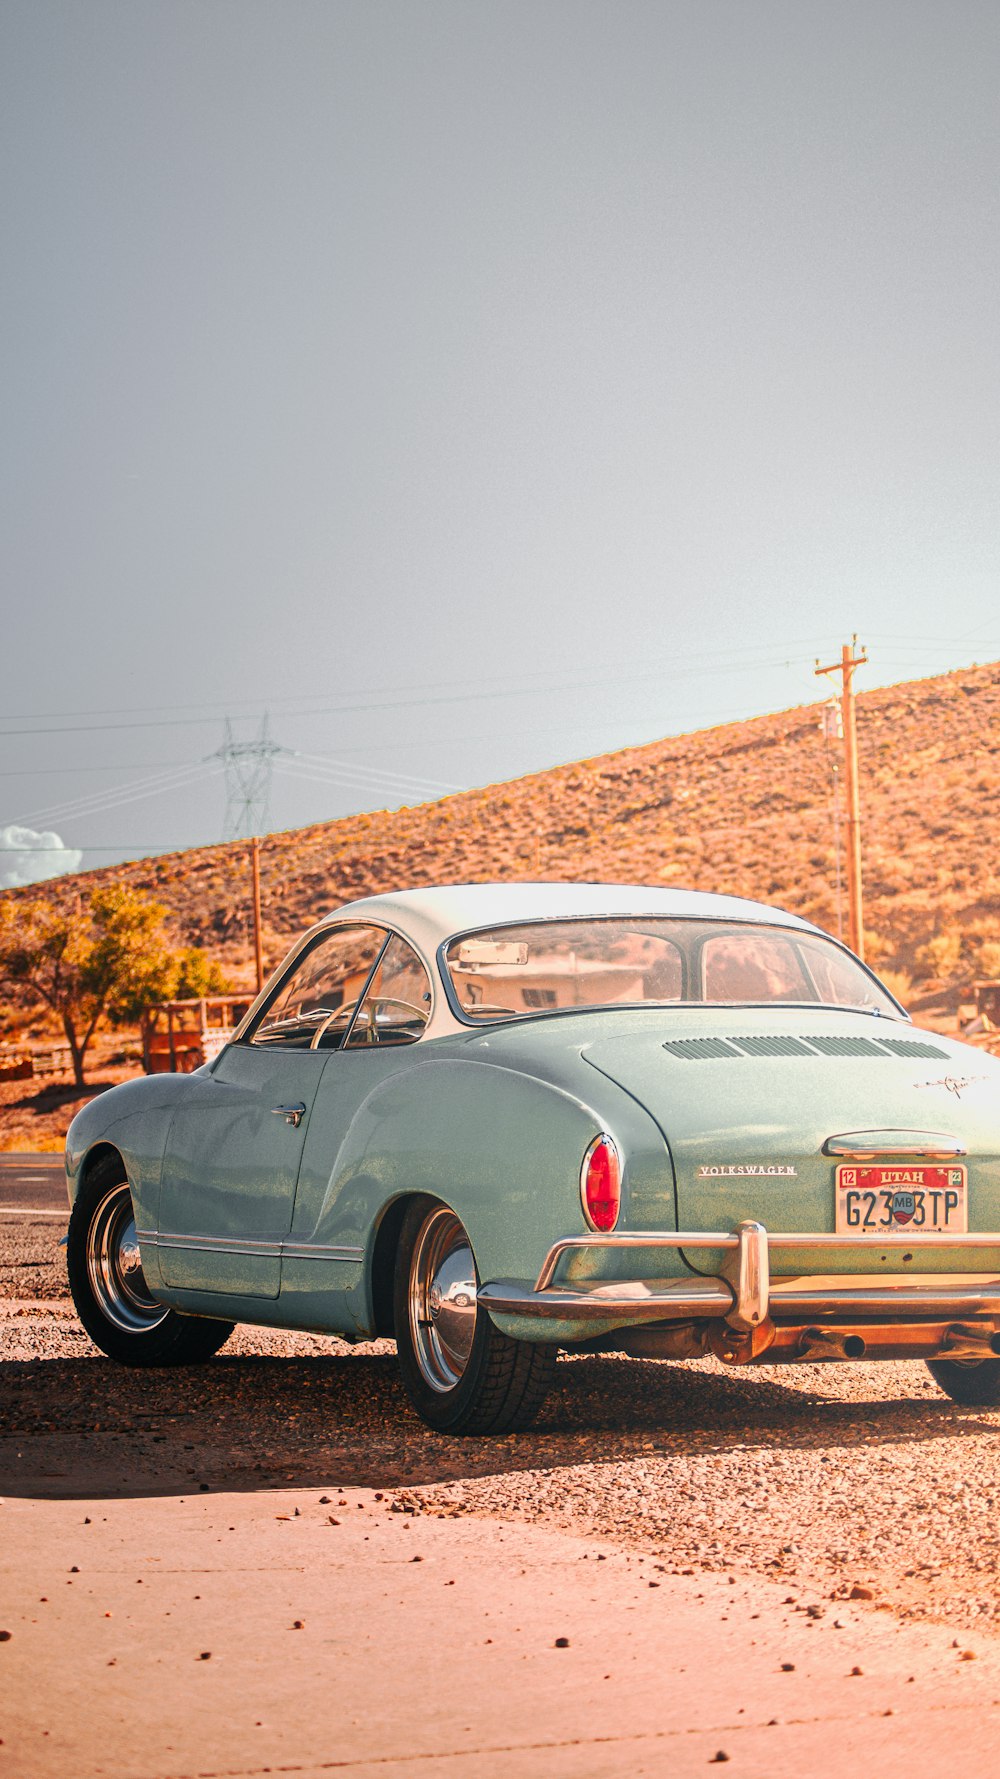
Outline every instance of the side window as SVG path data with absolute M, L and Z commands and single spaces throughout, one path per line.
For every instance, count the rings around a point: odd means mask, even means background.
M 410 946 L 397 935 L 390 939 L 362 1003 L 348 1041 L 349 1047 L 377 1044 L 395 1044 L 412 1042 L 419 1038 L 429 1017 L 431 1006 L 431 986 L 426 970 Z
M 764 1002 L 787 1000 L 813 1000 L 815 996 L 804 975 L 801 962 L 786 937 L 755 931 L 728 933 L 708 938 L 702 948 L 704 1000 L 717 1003 Z
M 338 927 L 318 939 L 297 965 L 262 1016 L 250 1039 L 254 1045 L 287 1048 L 339 1048 L 343 1043 L 357 1004 L 387 938 L 383 930 L 361 926 Z

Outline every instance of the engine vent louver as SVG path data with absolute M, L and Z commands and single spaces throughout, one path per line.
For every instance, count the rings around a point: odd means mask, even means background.
M 793 1036 L 754 1035 L 742 1037 L 734 1041 L 745 1055 L 766 1057 L 809 1056 L 814 1054 L 808 1044 Z
M 695 1037 L 664 1041 L 662 1049 L 684 1060 L 739 1059 L 749 1057 L 773 1058 L 790 1057 L 875 1058 L 887 1059 L 893 1057 L 947 1060 L 947 1053 L 932 1044 L 920 1041 L 883 1038 L 876 1040 L 858 1036 L 830 1035 L 799 1037 L 788 1035 L 750 1035 L 725 1039 L 718 1037 Z
M 807 1040 L 808 1044 L 822 1055 L 833 1057 L 884 1057 L 886 1053 L 878 1044 L 867 1038 L 846 1036 L 814 1036 L 810 1035 Z
M 663 1049 L 679 1057 L 691 1060 L 718 1058 L 739 1058 L 742 1052 L 723 1039 L 713 1037 L 680 1039 L 664 1042 Z
M 878 1041 L 883 1048 L 900 1057 L 911 1057 L 928 1059 L 947 1060 L 947 1053 L 930 1043 L 917 1041 L 882 1038 Z

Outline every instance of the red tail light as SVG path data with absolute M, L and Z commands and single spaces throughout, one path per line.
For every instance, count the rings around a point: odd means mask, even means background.
M 602 1133 L 592 1143 L 585 1154 L 581 1171 L 581 1199 L 587 1221 L 596 1232 L 606 1233 L 612 1231 L 617 1223 L 620 1208 L 621 1188 L 621 1164 L 615 1143 L 607 1133 Z

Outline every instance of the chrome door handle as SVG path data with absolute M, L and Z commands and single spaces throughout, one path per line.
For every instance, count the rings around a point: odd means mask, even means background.
M 287 1124 L 297 1128 L 305 1114 L 306 1108 L 303 1102 L 293 1105 L 280 1105 L 271 1109 L 273 1114 L 282 1116 Z

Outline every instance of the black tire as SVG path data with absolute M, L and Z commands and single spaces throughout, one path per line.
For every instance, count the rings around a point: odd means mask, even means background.
M 417 1412 L 434 1430 L 455 1435 L 500 1434 L 524 1429 L 532 1423 L 554 1377 L 556 1346 L 514 1340 L 501 1333 L 474 1300 L 479 1279 L 468 1238 L 457 1216 L 437 1200 L 424 1196 L 408 1205 L 401 1228 L 394 1275 L 394 1312 L 397 1349 L 404 1386 Z M 449 1270 L 457 1279 L 465 1266 L 469 1275 L 468 1305 L 459 1305 L 456 1292 L 446 1298 Z M 435 1312 L 428 1303 L 436 1281 L 440 1281 Z
M 85 1180 L 72 1210 L 67 1241 L 67 1267 L 71 1292 L 81 1322 L 95 1344 L 111 1358 L 125 1365 L 145 1367 L 197 1364 L 211 1358 L 231 1335 L 235 1324 L 214 1319 L 185 1316 L 157 1302 L 148 1288 L 139 1261 L 131 1193 L 122 1162 L 106 1161 Z
M 965 1406 L 984 1407 L 1000 1407 L 1000 1359 L 990 1359 L 964 1361 L 946 1360 L 927 1361 L 928 1368 L 940 1388 L 955 1401 Z

